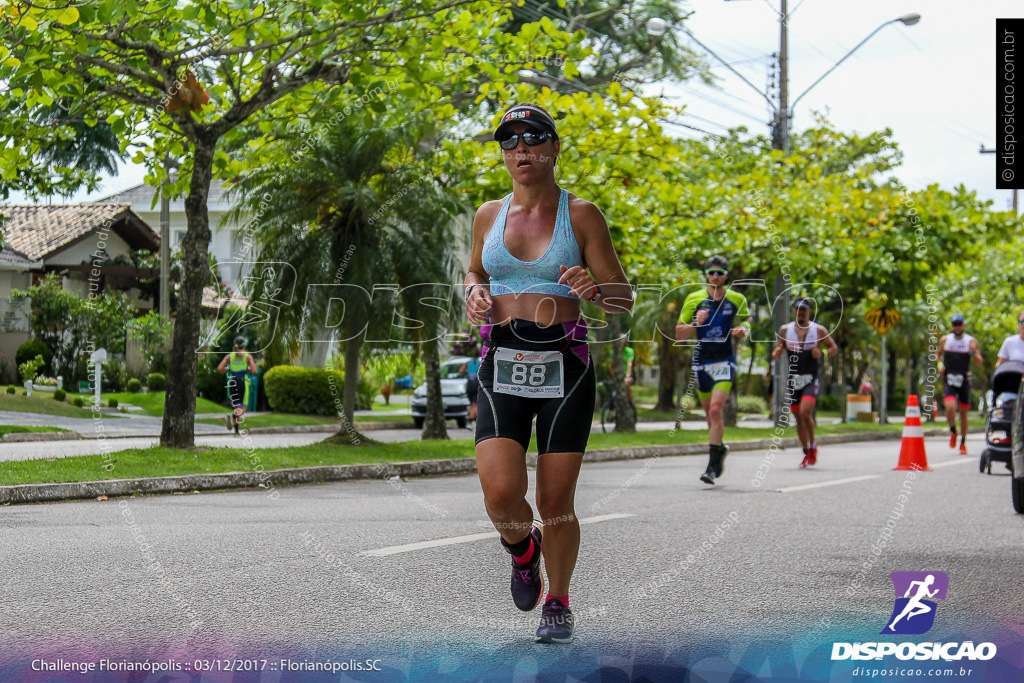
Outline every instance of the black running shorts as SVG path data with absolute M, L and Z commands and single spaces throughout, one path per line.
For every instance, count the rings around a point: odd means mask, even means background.
M 970 408 L 972 404 L 971 389 L 971 378 L 963 375 L 959 375 L 960 381 L 960 386 L 956 387 L 950 385 L 946 377 L 943 377 L 943 398 L 944 402 L 956 400 L 959 408 Z
M 245 386 L 245 373 L 237 373 L 227 372 L 227 387 L 228 395 L 232 409 L 244 406 Z
M 538 451 L 541 455 L 551 452 L 585 452 L 592 424 L 596 393 L 595 373 L 585 340 L 573 339 L 562 324 L 543 328 L 530 321 L 515 319 L 507 325 L 492 326 L 485 356 L 479 371 L 478 410 L 476 424 L 476 443 L 495 438 L 515 439 L 527 451 L 530 442 L 534 415 L 536 419 Z M 564 384 L 563 397 L 539 398 L 494 392 L 495 355 L 499 347 L 519 351 L 559 351 L 562 357 Z

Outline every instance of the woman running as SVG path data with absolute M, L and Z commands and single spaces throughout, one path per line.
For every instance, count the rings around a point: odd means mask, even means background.
M 218 372 L 227 373 L 227 390 L 232 410 L 227 416 L 227 428 L 239 435 L 239 426 L 247 409 L 248 397 L 248 388 L 246 382 L 246 372 L 256 375 L 257 370 L 253 357 L 244 349 L 249 342 L 243 336 L 235 337 L 232 353 L 226 355 L 217 368 Z
M 495 132 L 514 191 L 503 199 L 484 203 L 477 211 L 473 226 L 473 250 L 465 285 L 466 311 L 470 320 L 481 324 L 485 344 L 480 371 L 475 453 L 486 510 L 512 560 L 511 592 L 516 608 L 531 611 L 544 599 L 543 615 L 535 636 L 538 642 L 571 642 L 575 624 L 569 606 L 569 586 L 579 550 L 580 530 L 574 511 L 575 489 L 592 422 L 595 399 L 595 376 L 586 339 L 587 327 L 581 316 L 580 298 L 587 299 L 611 314 L 628 312 L 633 304 L 632 290 L 618 260 L 605 219 L 595 206 L 559 188 L 553 172 L 561 146 L 552 116 L 534 104 L 518 104 L 507 110 Z M 536 504 L 543 528 L 533 525 L 534 513 L 526 499 L 528 480 L 525 456 L 535 415 L 537 428 Z M 549 588 L 545 598 L 541 567 L 542 543 Z

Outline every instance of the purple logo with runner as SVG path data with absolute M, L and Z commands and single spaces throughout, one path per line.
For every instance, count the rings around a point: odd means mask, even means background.
M 896 598 L 892 614 L 887 625 L 880 634 L 923 634 L 932 628 L 938 604 L 933 600 L 945 600 L 949 584 L 949 576 L 941 571 L 912 572 L 908 571 L 897 571 L 890 574 L 894 587 Z

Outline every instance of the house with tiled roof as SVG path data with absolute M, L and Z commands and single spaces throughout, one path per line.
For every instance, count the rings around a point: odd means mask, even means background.
M 158 270 L 108 263 L 112 260 L 138 250 L 159 251 L 159 235 L 126 204 L 100 203 L 64 205 L 1 206 L 3 247 L 0 251 L 0 350 L 12 364 L 17 347 L 29 338 L 27 302 L 12 301 L 10 297 L 12 289 L 26 289 L 51 271 L 63 273 L 63 287 L 86 299 L 91 293 L 98 295 L 111 286 L 127 290 L 134 303 L 143 311 L 154 307 L 153 301 L 141 298 L 141 289 L 131 286 L 140 280 L 159 277 Z
M 246 251 L 247 243 L 242 232 L 242 226 L 224 220 L 235 204 L 229 199 L 226 186 L 218 182 L 213 182 L 210 187 L 207 202 L 211 238 L 208 250 L 218 261 L 218 268 L 222 281 L 234 291 L 240 292 L 241 268 L 237 263 L 249 260 Z M 144 221 L 159 231 L 160 227 L 160 205 L 157 188 L 142 184 L 106 197 L 98 201 L 129 205 L 132 211 Z M 183 196 L 169 200 L 169 243 L 172 251 L 177 249 L 184 238 L 187 228 Z
M 27 288 L 32 278 L 32 271 L 42 269 L 44 263 L 33 259 L 5 243 L 0 251 L 0 352 L 0 367 L 6 362 L 8 366 L 12 364 L 17 346 L 29 340 L 29 302 L 24 300 L 10 301 L 10 290 Z M 11 368 L 0 368 L 0 375 L 8 374 Z

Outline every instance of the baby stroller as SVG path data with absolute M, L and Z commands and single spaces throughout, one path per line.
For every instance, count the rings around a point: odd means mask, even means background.
M 987 446 L 983 451 L 980 458 L 980 472 L 991 474 L 991 465 L 993 461 L 1005 462 L 1010 467 L 1012 450 L 1012 423 L 1022 375 L 1024 375 L 1024 362 L 1016 361 L 1007 361 L 998 366 L 991 377 L 991 388 L 986 397 L 989 408 L 986 415 L 985 437 Z

